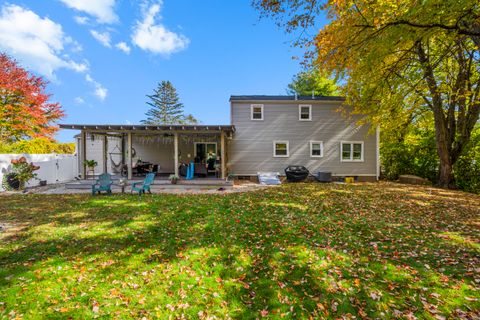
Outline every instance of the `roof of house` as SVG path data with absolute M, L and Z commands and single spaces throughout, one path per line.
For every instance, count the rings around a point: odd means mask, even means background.
M 345 97 L 337 96 L 305 96 L 283 95 L 232 95 L 230 97 L 230 101 L 345 101 Z
M 232 125 L 139 125 L 125 125 L 105 124 L 101 125 L 83 124 L 61 124 L 58 126 L 62 129 L 84 130 L 97 131 L 206 131 L 219 132 L 217 131 L 234 132 L 236 128 Z

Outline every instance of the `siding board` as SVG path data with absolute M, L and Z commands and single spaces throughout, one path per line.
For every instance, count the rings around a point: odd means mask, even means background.
M 236 129 L 234 136 L 229 145 L 229 167 L 231 173 L 239 175 L 254 175 L 259 171 L 275 171 L 282 172 L 289 165 L 305 165 L 311 172 L 322 171 L 329 171 L 336 175 L 376 175 L 376 143 L 375 134 L 369 133 L 369 125 L 358 126 L 356 122 L 361 118 L 359 116 L 345 117 L 338 109 L 347 108 L 338 103 L 313 101 L 307 104 L 312 104 L 312 121 L 299 121 L 298 110 L 299 103 L 293 102 L 289 103 L 261 102 L 264 106 L 264 121 L 250 121 L 250 103 L 245 103 L 233 101 L 231 105 L 232 123 Z M 364 162 L 340 162 L 340 141 L 364 141 Z M 284 158 L 277 158 L 273 156 L 273 140 L 289 140 L 290 157 Z M 310 140 L 317 141 L 323 141 L 324 154 L 322 158 L 310 157 Z

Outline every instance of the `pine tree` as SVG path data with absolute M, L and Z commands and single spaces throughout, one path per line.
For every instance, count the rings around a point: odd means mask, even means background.
M 170 81 L 162 81 L 154 91 L 154 95 L 146 95 L 151 100 L 146 102 L 151 108 L 146 112 L 147 119 L 140 121 L 144 124 L 150 125 L 173 124 L 184 124 L 192 122 L 192 119 L 196 121 L 196 118 L 185 117 L 183 110 L 184 105 L 180 102 L 178 94 L 175 88 Z

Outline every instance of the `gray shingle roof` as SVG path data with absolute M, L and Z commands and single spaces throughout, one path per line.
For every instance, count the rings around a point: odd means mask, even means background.
M 308 96 L 298 96 L 296 97 L 292 95 L 232 95 L 230 97 L 230 101 L 294 101 L 298 100 L 303 101 L 345 101 L 345 98 L 340 96 L 314 96 L 316 97 Z

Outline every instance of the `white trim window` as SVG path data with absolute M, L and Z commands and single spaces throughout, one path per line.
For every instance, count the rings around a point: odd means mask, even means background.
M 264 119 L 264 105 L 260 104 L 252 104 L 251 107 L 251 120 L 256 121 L 263 121 Z
M 273 141 L 273 156 L 276 157 L 289 157 L 289 141 Z
M 313 157 L 323 157 L 323 141 L 310 141 L 310 156 Z
M 312 119 L 312 106 L 310 105 L 299 105 L 299 121 L 311 121 Z
M 364 142 L 362 141 L 341 141 L 341 161 L 344 162 L 363 162 L 364 160 Z

